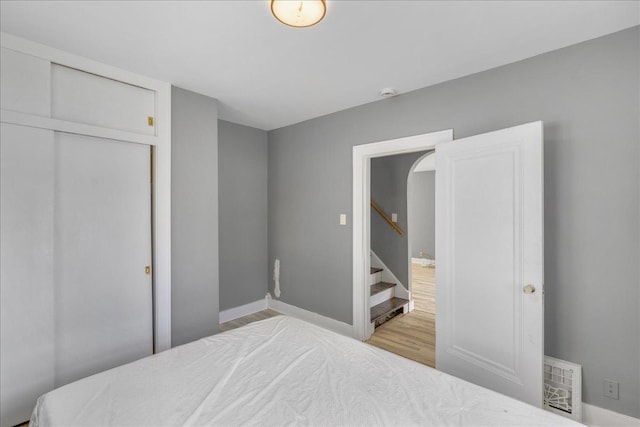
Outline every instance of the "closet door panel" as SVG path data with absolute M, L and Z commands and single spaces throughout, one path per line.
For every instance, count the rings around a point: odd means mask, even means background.
M 28 420 L 38 396 L 52 389 L 54 381 L 54 367 L 53 220 L 54 202 L 53 135 L 51 131 L 1 123 L 0 128 L 0 376 L 0 426 L 11 426 Z
M 51 109 L 51 66 L 49 61 L 5 48 L 0 48 L 0 108 L 7 110 L 49 117 Z
M 152 276 L 145 271 L 145 266 L 151 265 L 150 150 L 148 146 L 56 132 L 55 139 L 56 186 L 55 229 L 55 249 L 56 255 L 55 294 L 56 320 L 55 324 L 56 348 L 55 383 L 56 387 L 95 373 L 150 355 L 152 351 Z
M 51 65 L 52 117 L 69 121 L 77 122 L 149 135 L 154 135 L 155 113 L 155 92 L 150 90 L 93 74 L 56 64 Z M 149 117 L 153 118 L 153 122 L 149 123 Z

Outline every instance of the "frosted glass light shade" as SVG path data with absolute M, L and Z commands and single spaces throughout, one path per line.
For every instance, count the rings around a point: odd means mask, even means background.
M 309 27 L 319 22 L 324 18 L 326 11 L 326 5 L 324 0 L 271 0 L 271 10 L 276 19 L 286 25 L 294 27 Z

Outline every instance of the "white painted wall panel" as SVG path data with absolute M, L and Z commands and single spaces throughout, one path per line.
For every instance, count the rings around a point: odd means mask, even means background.
M 83 123 L 149 135 L 155 135 L 154 126 L 149 125 L 147 117 L 155 117 L 155 92 L 147 89 L 82 71 L 56 64 L 51 66 L 52 117 L 64 120 Z
M 54 198 L 53 131 L 1 123 L 0 139 L 0 265 L 0 407 L 0 426 L 10 426 L 28 420 L 38 396 L 52 389 L 54 384 L 53 367 L 54 363 L 53 224 Z
M 51 109 L 51 80 L 50 73 L 51 69 L 49 61 L 2 47 L 0 51 L 0 105 L 2 109 L 48 117 Z

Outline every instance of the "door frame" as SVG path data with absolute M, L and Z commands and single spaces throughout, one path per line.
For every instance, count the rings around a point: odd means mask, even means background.
M 367 340 L 374 331 L 370 321 L 368 280 L 370 265 L 370 208 L 370 160 L 374 158 L 434 149 L 438 143 L 453 141 L 453 130 L 449 129 L 435 132 L 406 137 L 353 146 L 353 243 L 352 262 L 353 284 L 353 337 L 362 341 Z

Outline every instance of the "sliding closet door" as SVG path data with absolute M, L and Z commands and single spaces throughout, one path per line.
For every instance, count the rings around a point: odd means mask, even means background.
M 53 367 L 54 363 L 53 252 L 54 169 L 52 160 L 54 135 L 52 131 L 2 123 L 0 127 L 0 399 L 0 426 L 10 426 L 26 421 L 36 402 L 37 397 L 53 388 L 54 380 Z
M 152 354 L 152 278 L 145 266 L 151 266 L 150 150 L 148 146 L 56 132 L 55 137 L 55 163 L 56 177 L 54 227 L 55 263 L 55 335 L 56 339 L 55 383 L 57 387 L 94 373 Z

